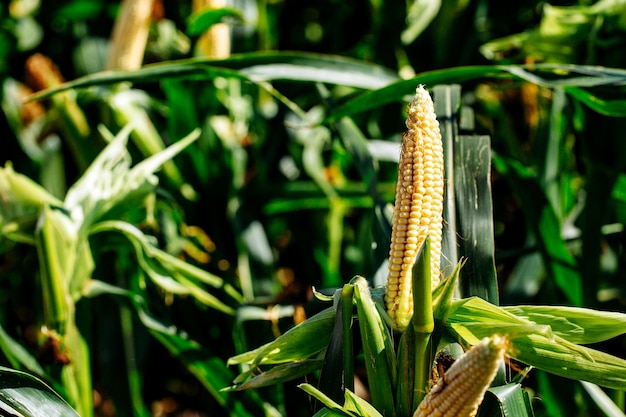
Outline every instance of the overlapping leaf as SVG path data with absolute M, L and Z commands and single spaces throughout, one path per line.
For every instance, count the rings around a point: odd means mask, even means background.
M 588 324 L 600 320 L 603 312 L 591 312 L 587 316 L 584 309 L 577 309 L 569 312 L 568 325 L 559 322 L 559 313 L 568 311 L 557 308 L 544 307 L 532 316 L 532 309 L 525 311 L 521 310 L 522 314 L 537 321 L 533 321 L 517 316 L 511 312 L 488 303 L 480 298 L 470 298 L 454 302 L 446 322 L 446 328 L 455 336 L 470 344 L 474 344 L 483 338 L 495 333 L 507 336 L 511 343 L 510 356 L 522 362 L 551 373 L 573 379 L 585 380 L 606 387 L 624 390 L 626 386 L 626 376 L 623 371 L 626 367 L 626 360 L 583 346 L 578 345 L 574 341 L 598 340 L 598 334 L 591 333 L 587 338 L 581 339 L 580 328 L 575 322 Z M 616 335 L 626 333 L 623 321 L 626 315 L 615 313 L 606 313 L 607 319 L 605 330 L 608 334 Z M 553 330 L 549 323 L 551 315 L 555 320 L 557 331 Z

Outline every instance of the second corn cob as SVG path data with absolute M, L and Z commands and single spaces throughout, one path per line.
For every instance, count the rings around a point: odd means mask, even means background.
M 428 92 L 420 85 L 409 108 L 406 124 L 407 128 L 402 140 L 395 199 L 389 260 L 389 272 L 385 300 L 387 311 L 395 328 L 402 331 L 408 326 L 413 312 L 412 287 L 412 268 L 418 253 L 427 236 L 430 236 L 431 282 L 433 288 L 439 283 L 444 180 L 443 149 L 441 135 L 432 100 Z
M 420 404 L 413 417 L 474 417 L 483 398 L 504 359 L 508 344 L 508 339 L 495 335 L 479 342 L 458 359 L 451 366 L 443 375 Z

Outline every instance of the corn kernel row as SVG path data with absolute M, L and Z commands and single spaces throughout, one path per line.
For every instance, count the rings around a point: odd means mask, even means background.
M 411 279 L 411 272 L 418 253 L 427 236 L 430 236 L 432 284 L 433 289 L 439 282 L 440 266 L 444 180 L 443 149 L 439 125 L 435 115 L 432 99 L 424 87 L 419 85 L 409 108 L 406 124 L 408 129 L 403 136 L 398 172 L 392 228 L 392 235 L 389 256 L 389 272 L 385 300 L 387 311 L 395 327 L 399 330 L 405 330 L 413 314 L 413 305 Z

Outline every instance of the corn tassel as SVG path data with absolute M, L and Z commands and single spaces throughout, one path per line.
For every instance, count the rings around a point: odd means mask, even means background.
M 427 236 L 430 236 L 431 282 L 432 289 L 439 283 L 441 247 L 444 173 L 442 140 L 431 97 L 425 89 L 420 85 L 409 108 L 406 124 L 407 128 L 402 141 L 395 198 L 391 242 L 389 256 L 389 271 L 385 299 L 387 310 L 393 324 L 398 330 L 403 331 L 408 325 L 413 313 L 412 282 L 412 268 L 417 255 Z
M 443 375 L 420 404 L 413 417 L 474 417 L 485 394 L 496 374 L 499 367 L 503 361 L 508 344 L 508 339 L 495 335 L 490 338 L 486 338 L 473 347 L 457 360 L 452 365 Z

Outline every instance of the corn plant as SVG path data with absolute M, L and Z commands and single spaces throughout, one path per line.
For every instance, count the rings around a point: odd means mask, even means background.
M 232 359 L 231 363 L 246 363 L 250 368 L 237 379 L 238 389 L 257 387 L 301 376 L 322 369 L 320 385 L 333 401 L 332 408 L 341 407 L 347 391 L 331 381 L 351 381 L 352 344 L 342 335 L 350 332 L 355 303 L 362 335 L 368 335 L 365 345 L 379 359 L 369 373 L 381 368 L 383 376 L 369 375 L 376 410 L 407 415 L 414 411 L 425 395 L 428 378 L 434 359 L 434 349 L 448 342 L 459 342 L 468 346 L 492 335 L 494 328 L 500 328 L 510 347 L 509 357 L 542 370 L 574 379 L 587 379 L 599 385 L 621 389 L 623 382 L 616 374 L 623 363 L 613 357 L 576 345 L 595 343 L 617 335 L 623 316 L 564 307 L 542 307 L 550 313 L 533 313 L 536 307 L 498 308 L 493 262 L 493 226 L 486 216 L 454 216 L 449 213 L 456 204 L 466 213 L 490 206 L 490 199 L 484 150 L 489 148 L 483 137 L 455 142 L 453 116 L 446 114 L 441 123 L 444 144 L 454 141 L 455 153 L 445 152 L 447 196 L 444 212 L 448 229 L 444 228 L 442 258 L 447 262 L 441 270 L 448 272 L 462 254 L 466 258 L 463 270 L 477 278 L 473 280 L 460 280 L 459 291 L 466 298 L 452 300 L 458 269 L 432 293 L 432 315 L 425 309 L 427 298 L 416 303 L 415 294 L 427 297 L 426 280 L 411 279 L 421 290 L 413 292 L 413 308 L 424 321 L 432 319 L 435 326 L 432 334 L 426 324 L 418 338 L 411 324 L 398 340 L 385 324 L 387 315 L 382 287 L 367 288 L 361 278 L 345 286 L 335 308 L 328 309 L 266 346 Z M 322 122 L 336 126 L 345 144 L 359 164 L 359 171 L 374 185 L 374 172 L 364 146 L 364 138 L 347 117 L 396 101 L 417 83 L 429 84 L 494 78 L 523 81 L 563 91 L 582 106 L 616 115 L 614 102 L 600 99 L 581 87 L 597 87 L 623 79 L 623 71 L 574 66 L 544 65 L 515 66 L 511 65 L 469 67 L 434 71 L 418 75 L 415 79 L 395 81 L 392 75 L 385 79 L 387 85 L 380 87 L 381 70 L 339 58 L 278 53 L 274 54 L 250 54 L 222 60 L 197 60 L 152 65 L 135 72 L 98 74 L 71 82 L 38 95 L 44 97 L 69 89 L 128 81 L 146 81 L 194 76 L 209 79 L 217 75 L 257 84 L 303 118 L 308 116 L 268 82 L 275 80 L 348 83 L 354 88 L 371 88 L 340 103 Z M 551 278 L 574 305 L 580 302 L 579 280 L 568 280 L 573 270 L 557 260 L 572 261 L 563 242 L 552 237 L 541 251 L 553 272 Z M 522 180 L 525 173 L 515 164 L 495 154 L 495 166 L 502 174 L 510 170 Z M 317 185 L 338 209 L 342 202 L 331 185 L 321 177 L 317 177 Z M 537 217 L 537 232 L 546 234 L 555 227 L 555 219 L 548 215 Z M 520 387 L 512 390 L 492 388 L 491 393 L 512 392 L 518 403 L 527 404 Z M 431 262 L 416 260 L 412 275 L 433 277 L 430 271 L 415 272 Z M 284 63 L 304 71 L 276 72 Z M 477 241 L 455 240 L 456 231 L 462 236 L 477 236 Z M 252 378 L 260 367 L 271 364 L 279 365 Z M 378 189 L 368 191 L 373 201 L 379 201 Z M 340 356 L 345 375 L 336 375 Z M 319 160 L 310 159 L 312 177 Z M 302 130 L 317 135 L 308 122 Z M 270 210 L 286 210 L 276 201 Z M 326 71 L 310 72 L 313 66 L 322 66 Z M 383 216 L 384 210 L 377 202 L 375 211 Z M 458 100 L 441 107 L 457 108 Z M 477 294 L 486 300 L 467 297 Z M 317 142 L 310 140 L 311 152 Z M 355 75 L 345 78 L 345 71 Z M 462 193 L 471 190 L 470 198 Z M 604 329 L 597 334 L 593 327 Z M 426 250 L 422 258 L 431 255 Z M 586 329 L 580 338 L 580 328 Z
M 228 399 L 217 391 L 227 380 L 215 370 L 228 371 L 220 361 L 210 357 L 199 344 L 152 312 L 148 288 L 154 288 L 181 297 L 191 297 L 203 305 L 225 314 L 233 314 L 232 304 L 241 301 L 240 293 L 220 278 L 182 260 L 158 247 L 153 238 L 125 219 L 133 216 L 134 205 L 141 207 L 144 201 L 150 201 L 157 183 L 155 171 L 198 138 L 199 132 L 195 131 L 166 149 L 132 167 L 126 144 L 132 126 L 128 125 L 115 137 L 103 128 L 102 133 L 110 142 L 61 201 L 30 179 L 14 171 L 10 164 L 0 170 L 1 221 L 4 241 L 30 245 L 37 253 L 37 276 L 41 302 L 38 336 L 40 353 L 33 352 L 3 330 L 1 350 L 15 368 L 28 371 L 47 381 L 84 417 L 94 414 L 90 357 L 95 343 L 87 307 L 95 308 L 88 300 L 107 294 L 120 302 L 121 324 L 131 335 L 138 322 L 169 351 L 179 356 L 192 373 L 224 404 Z M 116 262 L 123 263 L 134 258 L 138 266 L 131 275 L 116 281 L 102 276 L 103 270 L 97 271 L 94 261 L 112 244 L 119 244 Z M 141 380 L 136 378 L 131 359 L 126 377 L 135 414 L 144 415 L 148 413 L 141 398 Z M 137 346 L 127 339 L 125 348 L 128 358 L 135 358 Z M 206 363 L 184 355 L 184 351 L 208 356 Z M 233 413 L 240 415 L 246 407 L 237 402 Z M 20 401 L 9 393 L 5 396 L 9 405 Z M 209 292 L 208 288 L 220 289 L 221 298 Z M 123 237 L 121 241 L 111 235 Z
M 234 390 L 264 386 L 307 374 L 316 366 L 320 368 L 319 389 L 309 383 L 300 386 L 318 401 L 316 416 L 332 415 L 363 416 L 475 416 L 480 403 L 506 357 L 533 368 L 619 390 L 626 389 L 623 371 L 626 360 L 584 346 L 623 334 L 626 315 L 573 307 L 539 306 L 502 307 L 478 297 L 454 298 L 454 292 L 463 261 L 459 263 L 451 275 L 439 284 L 440 235 L 443 206 L 443 156 L 441 150 L 441 138 L 430 96 L 419 86 L 411 106 L 401 148 L 389 264 L 389 277 L 385 287 L 371 288 L 364 278 L 356 277 L 331 297 L 333 305 L 264 346 L 231 358 L 230 363 L 244 366 L 244 371 L 235 381 Z M 532 415 L 531 403 L 516 379 L 505 380 L 504 374 L 491 390 L 502 405 L 502 415 Z M 359 328 L 371 404 L 353 394 L 355 319 Z M 438 369 L 435 353 L 455 342 L 472 347 L 448 369 Z M 596 332 L 597 326 L 603 327 L 603 335 Z
M 87 396 L 86 384 L 71 377 L 81 356 L 75 347 L 64 349 L 71 333 L 41 326 L 43 314 L 53 312 L 51 323 L 73 321 L 87 343 L 96 391 L 112 397 L 118 415 L 148 415 L 154 388 L 170 376 L 142 362 L 149 350 L 160 344 L 164 354 L 152 362 L 160 365 L 172 353 L 207 391 L 194 397 L 217 407 L 207 412 L 243 415 L 277 412 L 251 391 L 217 392 L 234 378 L 221 361 L 233 354 L 227 336 L 233 316 L 237 353 L 268 341 L 262 327 L 278 336 L 294 316 L 301 321 L 309 286 L 341 288 L 341 309 L 327 310 L 314 323 L 334 335 L 328 343 L 314 331 L 308 342 L 328 353 L 276 368 L 259 378 L 239 377 L 239 389 L 267 383 L 267 379 L 323 372 L 317 388 L 335 401 L 329 407 L 345 403 L 376 414 L 354 395 L 349 376 L 337 385 L 335 369 L 363 378 L 360 342 L 342 336 L 357 328 L 347 317 L 378 323 L 375 314 L 381 314 L 392 340 L 383 333 L 369 337 L 379 369 L 391 355 L 414 365 L 383 370 L 394 383 L 407 380 L 419 387 L 430 373 L 435 396 L 447 390 L 443 354 L 430 354 L 433 345 L 461 339 L 447 326 L 452 322 L 458 331 L 482 310 L 500 328 L 498 304 L 559 303 L 623 311 L 623 230 L 626 196 L 624 140 L 623 1 L 605 0 L 573 7 L 528 1 L 512 10 L 497 1 L 463 2 L 410 1 L 403 7 L 385 7 L 373 0 L 354 10 L 323 0 L 310 9 L 295 2 L 248 2 L 244 13 L 228 8 L 201 8 L 202 1 L 172 3 L 128 1 L 113 0 L 38 2 L 16 0 L 0 6 L 0 78 L 4 79 L 2 107 L 18 141 L 4 142 L 2 156 L 13 161 L 14 170 L 36 180 L 49 194 L 37 251 L 29 229 L 38 215 L 12 217 L 0 239 L 3 311 L 0 317 L 5 364 L 40 375 L 74 404 L 77 389 Z M 432 288 L 464 259 L 456 281 L 454 308 L 464 319 L 447 321 L 441 290 L 421 302 L 410 298 L 427 292 L 423 279 L 415 292 L 409 265 L 385 283 L 390 233 L 393 251 L 411 250 L 413 270 L 426 264 L 416 256 L 426 236 L 404 242 L 390 226 L 399 135 L 400 105 L 419 83 L 432 87 L 446 153 L 442 263 L 435 261 L 438 240 L 433 231 L 421 256 L 431 265 Z M 112 138 L 99 124 L 116 133 L 130 123 L 135 127 L 130 133 L 129 152 L 148 158 L 200 126 L 202 135 L 174 160 L 165 160 L 160 185 L 144 199 L 115 201 L 111 211 L 89 228 L 87 249 L 66 259 L 68 265 L 93 258 L 92 278 L 74 286 L 83 289 L 64 310 L 54 311 L 63 293 L 50 284 L 42 291 L 39 278 L 56 275 L 43 259 L 58 246 L 50 238 L 72 186 Z M 548 416 L 570 416 L 602 396 L 595 385 L 571 382 L 536 369 L 530 376 Z M 27 60 L 26 81 L 48 99 L 21 106 L 25 93 L 20 62 L 26 51 L 47 51 L 70 75 L 91 74 L 66 85 L 56 68 L 38 53 Z M 401 388 L 376 393 L 376 403 L 396 394 L 397 414 L 409 414 L 426 392 Z M 571 319 L 567 322 L 544 321 L 581 345 L 593 340 L 573 337 L 574 332 L 607 332 L 601 323 Z M 223 24 L 204 32 L 224 17 L 237 17 L 232 51 L 260 51 L 227 56 L 231 41 Z M 512 350 L 510 338 L 463 332 L 480 347 L 481 337 Z M 363 57 L 379 65 L 324 54 L 263 52 L 281 48 Z M 539 325 L 545 312 L 524 307 L 510 313 Z M 298 401 L 275 388 L 258 392 L 275 404 Z M 109 59 L 102 59 L 104 35 L 117 12 Z M 484 396 L 488 404 L 511 387 L 494 385 Z M 475 106 L 461 107 L 460 93 L 445 83 L 462 83 L 464 95 Z M 140 67 L 141 63 L 192 55 L 196 58 Z M 494 201 L 490 201 L 489 161 L 494 165 Z M 481 54 L 498 65 L 462 66 L 482 62 L 477 45 Z M 623 410 L 625 394 L 609 392 Z M 345 281 L 356 273 L 366 276 L 369 287 L 363 280 Z M 207 310 L 217 296 L 226 305 Z M 423 207 L 422 200 L 410 198 L 410 206 Z M 524 407 L 523 391 L 512 390 Z M 460 350 L 453 343 L 440 352 Z M 185 35 L 181 29 L 191 7 Z M 24 189 L 34 185 L 22 175 Z M 501 372 L 493 385 L 506 382 Z

